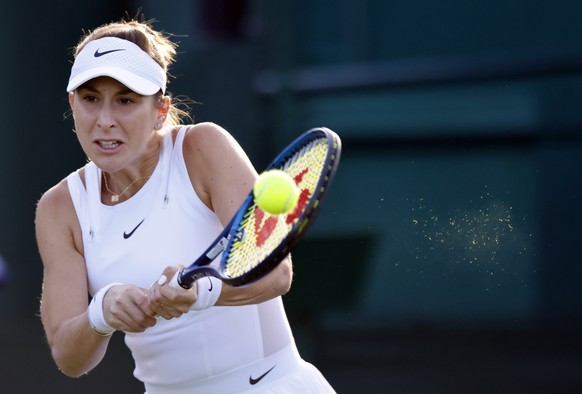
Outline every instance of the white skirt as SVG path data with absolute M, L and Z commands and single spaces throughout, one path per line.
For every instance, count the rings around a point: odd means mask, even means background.
M 205 379 L 185 383 L 169 385 L 146 384 L 146 394 L 230 394 L 335 394 L 335 391 L 316 367 L 301 359 L 294 345 L 291 345 L 264 359 L 228 372 Z

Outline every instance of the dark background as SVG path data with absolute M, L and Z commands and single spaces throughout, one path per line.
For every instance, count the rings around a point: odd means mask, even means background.
M 301 132 L 315 126 L 327 126 L 340 133 L 345 147 L 338 176 L 316 224 L 294 254 L 296 277 L 292 291 L 284 299 L 302 356 L 317 365 L 340 393 L 577 393 L 582 391 L 582 276 L 580 227 L 582 192 L 582 5 L 579 1 L 515 0 L 432 1 L 424 0 L 299 0 L 113 1 L 13 1 L 3 5 L 0 41 L 2 75 L 0 169 L 4 180 L 0 190 L 0 250 L 9 272 L 0 274 L 0 345 L 0 393 L 141 393 L 121 334 L 115 334 L 105 361 L 87 376 L 72 380 L 59 373 L 52 361 L 37 314 L 43 273 L 34 238 L 34 205 L 43 192 L 85 162 L 67 113 L 66 86 L 72 57 L 70 51 L 83 31 L 141 10 L 159 28 L 175 34 L 181 45 L 169 90 L 199 102 L 191 107 L 195 120 L 219 122 L 237 138 L 260 171 L 276 153 Z

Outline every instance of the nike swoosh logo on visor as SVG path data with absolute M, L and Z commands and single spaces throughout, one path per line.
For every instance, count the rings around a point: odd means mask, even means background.
M 114 52 L 120 51 L 124 51 L 126 49 L 117 49 L 109 50 L 101 52 L 99 52 L 99 49 L 97 49 L 94 54 L 94 57 L 100 57 L 107 54 Z

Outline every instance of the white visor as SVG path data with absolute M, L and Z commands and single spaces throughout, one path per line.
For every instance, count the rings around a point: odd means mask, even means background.
M 162 67 L 140 48 L 130 41 L 114 37 L 107 37 L 88 42 L 75 58 L 66 92 L 72 92 L 84 83 L 96 77 L 105 76 L 115 79 L 136 93 L 146 96 L 154 94 L 161 90 L 165 94 L 166 80 L 166 74 Z

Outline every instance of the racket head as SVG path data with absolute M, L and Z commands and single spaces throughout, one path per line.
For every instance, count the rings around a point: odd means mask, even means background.
M 250 192 L 232 221 L 226 248 L 223 253 L 215 275 L 231 286 L 244 286 L 257 280 L 272 270 L 285 258 L 304 235 L 314 220 L 329 189 L 339 164 L 342 149 L 341 140 L 337 134 L 328 128 L 319 127 L 308 130 L 297 138 L 283 151 L 277 156 L 265 170 L 278 169 L 284 171 L 294 179 L 300 191 L 299 200 L 295 209 L 288 214 L 272 215 L 266 213 L 256 205 L 252 191 Z

